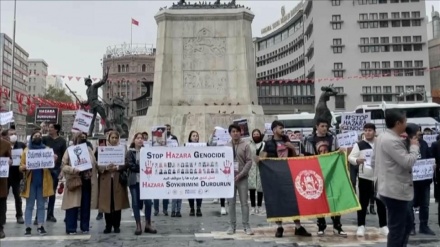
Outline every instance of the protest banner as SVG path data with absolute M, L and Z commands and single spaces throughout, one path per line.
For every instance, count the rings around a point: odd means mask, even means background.
M 7 157 L 1 157 L 0 160 L 0 178 L 8 178 L 9 176 L 9 170 L 10 166 L 9 165 L 9 160 L 11 160 Z
M 432 179 L 434 174 L 435 160 L 436 159 L 424 159 L 420 160 L 417 160 L 413 167 L 413 181 L 418 181 L 423 180 Z
M 359 157 L 365 159 L 364 166 L 366 167 L 373 168 L 371 167 L 372 165 L 372 160 L 373 150 L 371 149 L 367 149 L 369 150 L 364 150 L 364 153 L 365 157 Z
M 19 166 L 21 161 L 21 156 L 23 152 L 23 149 L 13 149 L 11 153 L 12 153 L 13 166 Z
M 125 156 L 126 148 L 123 146 L 101 146 L 103 147 L 98 147 L 98 165 L 101 166 L 106 166 L 111 164 L 118 165 L 125 165 Z
M 79 145 L 73 146 L 71 146 L 67 149 L 68 151 L 70 162 L 72 167 L 80 171 L 84 171 L 87 170 L 92 169 L 92 163 L 90 157 L 89 151 L 86 143 L 84 143 Z
M 216 143 L 217 146 L 223 146 L 227 144 L 231 139 L 230 134 L 229 136 L 228 130 L 225 129 L 220 127 L 215 127 L 215 129 L 212 137 L 212 141 Z
M 58 112 L 59 112 L 58 108 L 54 107 L 37 107 L 35 113 L 35 122 L 38 123 L 44 122 L 49 124 L 50 123 L 58 123 Z
M 207 143 L 201 142 L 199 143 L 185 143 L 185 147 L 206 147 L 207 145 Z
M 337 143 L 339 147 L 348 148 L 354 147 L 353 146 L 354 144 L 358 142 L 358 135 L 356 131 L 351 131 L 353 132 L 349 132 L 338 134 L 337 135 Z
M 127 139 L 124 138 L 120 138 L 119 143 L 121 146 L 127 146 Z
M 142 148 L 140 158 L 140 199 L 179 199 L 202 198 L 232 198 L 234 193 L 233 151 L 231 147 L 157 147 L 153 148 Z
M 152 128 L 152 146 L 166 146 L 167 138 L 167 130 L 166 126 L 155 126 L 153 127 Z
M 248 124 L 248 120 L 246 119 L 235 119 L 237 120 L 233 120 L 233 124 L 235 124 L 239 126 L 241 130 L 241 137 L 246 138 L 250 137 L 250 134 Z
M 264 134 L 268 136 L 272 136 L 273 134 L 273 132 L 271 128 L 271 123 L 265 123 L 265 130 Z
M 76 113 L 75 119 L 71 131 L 75 133 L 82 132 L 88 133 L 92 121 L 93 115 L 93 114 L 80 110 L 79 109 Z
M 54 168 L 55 165 L 54 160 L 54 154 L 53 149 L 47 148 L 45 149 L 36 149 L 28 150 L 26 154 L 26 170 L 43 169 Z
M 8 111 L 10 112 L 1 112 L 0 115 L 0 125 L 5 125 L 9 123 L 14 121 L 13 116 L 13 111 Z
M 437 135 L 423 135 L 423 140 L 427 142 L 428 146 L 431 147 L 433 142 L 435 142 L 437 137 Z
M 345 131 L 362 131 L 365 124 L 371 122 L 371 112 L 367 112 L 369 113 L 342 113 L 340 127 Z

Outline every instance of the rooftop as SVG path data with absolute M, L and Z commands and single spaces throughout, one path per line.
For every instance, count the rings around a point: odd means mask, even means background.
M 123 43 L 125 44 L 121 44 L 107 47 L 106 53 L 104 55 L 104 59 L 112 58 L 116 58 L 131 55 L 149 55 L 154 56 L 156 52 L 156 50 L 153 46 L 152 44 L 131 44 Z

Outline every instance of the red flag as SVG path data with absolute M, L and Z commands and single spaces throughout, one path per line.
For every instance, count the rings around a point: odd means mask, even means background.
M 131 20 L 132 25 L 134 25 L 139 26 L 139 22 L 136 20 L 132 18 L 132 22 Z

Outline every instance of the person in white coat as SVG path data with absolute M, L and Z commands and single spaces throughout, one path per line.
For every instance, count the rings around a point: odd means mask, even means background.
M 357 217 L 358 227 L 356 235 L 362 238 L 365 234 L 365 221 L 370 198 L 374 196 L 374 171 L 371 165 L 371 160 L 374 148 L 376 129 L 375 125 L 371 123 L 364 124 L 364 139 L 354 145 L 348 159 L 351 165 L 358 166 L 359 174 L 358 173 L 359 179 L 359 200 L 362 208 L 357 213 Z M 382 201 L 375 198 L 377 206 L 379 222 L 380 232 L 382 235 L 387 236 L 389 231 L 387 226 L 386 209 Z

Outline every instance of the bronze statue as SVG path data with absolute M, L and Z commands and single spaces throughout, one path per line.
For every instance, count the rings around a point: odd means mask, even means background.
M 117 96 L 112 99 L 111 104 L 109 104 L 109 106 L 112 111 L 112 121 L 116 129 L 120 134 L 122 139 L 126 137 L 128 133 L 127 133 L 123 130 L 122 125 L 124 122 L 124 110 L 126 109 L 126 105 L 123 98 L 119 96 Z
M 107 71 L 102 80 L 94 84 L 92 84 L 92 80 L 89 78 L 91 77 L 85 78 L 85 84 L 87 87 L 87 92 L 86 90 L 87 97 L 87 101 L 83 102 L 85 105 L 89 105 L 90 107 L 90 112 L 93 113 L 93 117 L 91 122 L 91 126 L 90 126 L 88 135 L 91 136 L 93 135 L 94 125 L 97 113 L 103 119 L 105 123 L 104 129 L 105 128 L 109 127 L 109 125 L 104 107 L 103 108 L 102 102 L 99 101 L 98 96 L 98 89 L 106 83 L 108 78 L 109 68 L 107 68 Z
M 329 127 L 330 129 L 332 121 L 332 116 L 331 112 L 327 106 L 327 101 L 329 101 L 331 96 L 336 96 L 337 94 L 334 87 L 333 88 L 333 84 L 327 87 L 323 86 L 322 88 L 321 86 L 321 91 L 323 92 L 320 97 L 315 111 L 314 126 L 314 130 L 316 127 L 316 123 L 318 119 L 322 119 L 326 120 Z

